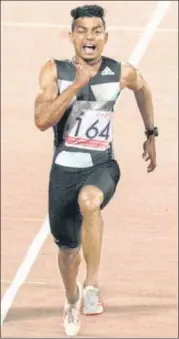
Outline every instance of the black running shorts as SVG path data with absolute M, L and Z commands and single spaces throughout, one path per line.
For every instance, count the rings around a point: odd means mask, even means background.
M 92 185 L 97 187 L 104 193 L 104 200 L 101 206 L 101 210 L 106 206 L 113 196 L 120 178 L 120 169 L 118 163 L 114 160 L 109 161 L 109 162 L 79 171 L 67 171 L 62 167 L 54 163 L 53 163 L 50 174 L 49 189 L 49 198 L 48 203 L 49 213 L 50 229 L 56 243 L 59 247 L 74 248 L 79 247 L 81 243 L 81 230 L 82 218 L 78 203 L 78 195 L 82 188 L 87 185 Z

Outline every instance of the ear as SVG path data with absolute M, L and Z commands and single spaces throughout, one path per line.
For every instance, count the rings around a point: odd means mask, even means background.
M 105 43 L 107 43 L 108 39 L 108 32 L 106 32 L 105 35 Z
M 69 32 L 69 38 L 71 43 L 73 43 L 73 32 Z

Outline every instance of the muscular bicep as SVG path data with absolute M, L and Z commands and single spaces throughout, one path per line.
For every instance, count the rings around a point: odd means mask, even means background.
M 138 69 L 128 63 L 124 63 L 126 64 L 122 64 L 121 71 L 121 76 L 120 80 L 121 88 L 128 88 L 136 92 L 140 90 L 145 86 L 146 86 L 146 83 L 142 75 Z
M 40 88 L 39 92 L 36 98 L 35 103 L 37 105 L 45 103 L 54 101 L 57 98 L 58 94 L 58 87 L 56 82 L 54 81 L 50 82 L 52 83 L 47 84 L 44 88 Z
M 57 80 L 56 67 L 54 62 L 52 61 L 54 60 L 50 60 L 43 66 L 40 72 L 39 79 L 39 91 L 36 98 L 35 103 L 36 106 L 43 103 L 55 100 L 58 95 L 58 89 Z
M 53 61 L 48 61 L 42 68 L 40 72 L 39 79 L 39 91 L 35 99 L 34 106 L 34 119 L 36 126 L 40 128 L 42 130 L 44 130 L 44 122 L 51 113 L 50 108 L 53 103 L 57 97 L 58 95 L 58 89 L 57 80 L 56 67 Z

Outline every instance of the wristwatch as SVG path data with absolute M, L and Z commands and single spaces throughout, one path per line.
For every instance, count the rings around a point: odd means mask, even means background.
M 159 134 L 158 131 L 158 127 L 155 127 L 151 130 L 147 130 L 145 131 L 145 135 L 148 137 L 154 135 L 156 138 Z

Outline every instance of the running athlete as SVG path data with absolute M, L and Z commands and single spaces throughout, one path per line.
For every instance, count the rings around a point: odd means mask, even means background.
M 111 123 L 114 107 L 122 89 L 127 88 L 133 91 L 144 123 L 146 138 L 144 145 L 143 159 L 150 162 L 146 170 L 151 173 L 156 167 L 155 137 L 158 129 L 154 126 L 154 116 L 151 92 L 145 80 L 138 70 L 128 63 L 122 63 L 102 55 L 104 47 L 108 40 L 103 8 L 96 5 L 86 5 L 72 10 L 72 28 L 70 34 L 70 38 L 75 50 L 75 56 L 70 60 L 49 60 L 42 68 L 40 72 L 40 91 L 35 100 L 35 124 L 42 132 L 53 126 L 55 147 L 49 182 L 49 218 L 51 232 L 58 247 L 58 263 L 65 290 L 64 322 L 65 334 L 72 336 L 76 335 L 80 328 L 80 307 L 85 315 L 99 314 L 103 312 L 103 308 L 98 281 L 98 272 L 100 260 L 103 229 L 103 223 L 101 211 L 109 202 L 114 195 L 120 176 L 120 169 L 113 152 Z M 82 285 L 78 282 L 77 278 L 80 261 L 80 248 L 81 244 L 86 262 L 86 278 Z

